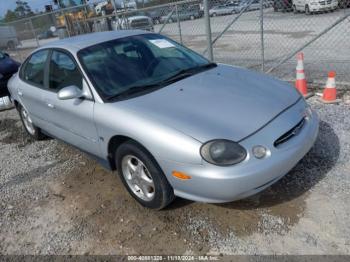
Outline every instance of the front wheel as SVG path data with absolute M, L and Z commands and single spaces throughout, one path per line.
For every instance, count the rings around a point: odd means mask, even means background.
M 34 125 L 31 118 L 29 114 L 23 106 L 19 105 L 18 105 L 17 109 L 18 109 L 20 117 L 21 120 L 25 130 L 29 136 L 35 140 L 40 140 L 44 138 L 45 136 L 42 134 L 40 129 Z
M 116 154 L 116 166 L 124 185 L 132 196 L 142 205 L 148 208 L 155 209 L 162 209 L 173 201 L 174 197 L 174 193 L 172 188 L 161 169 L 153 157 L 141 146 L 135 142 L 127 142 L 118 147 Z

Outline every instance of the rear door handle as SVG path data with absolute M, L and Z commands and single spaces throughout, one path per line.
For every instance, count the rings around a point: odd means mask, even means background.
M 56 107 L 52 104 L 51 103 L 47 103 L 47 105 L 48 107 L 53 109 L 54 108 Z

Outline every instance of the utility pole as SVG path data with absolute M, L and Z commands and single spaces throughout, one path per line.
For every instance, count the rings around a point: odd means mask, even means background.
M 212 40 L 211 29 L 209 11 L 209 7 L 208 0 L 204 0 L 203 2 L 204 6 L 204 16 L 206 33 L 207 39 L 207 43 L 208 57 L 210 61 L 213 61 L 213 55 Z
M 111 0 L 111 2 L 113 6 L 115 12 L 115 16 L 117 14 L 117 10 L 115 0 Z

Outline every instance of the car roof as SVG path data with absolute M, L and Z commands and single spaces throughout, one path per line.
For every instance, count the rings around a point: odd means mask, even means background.
M 120 30 L 118 31 L 108 31 L 92 33 L 81 35 L 71 37 L 60 40 L 54 41 L 46 44 L 35 50 L 50 48 L 62 48 L 71 51 L 73 54 L 84 48 L 98 44 L 104 42 L 116 39 L 130 36 L 151 33 L 143 30 Z

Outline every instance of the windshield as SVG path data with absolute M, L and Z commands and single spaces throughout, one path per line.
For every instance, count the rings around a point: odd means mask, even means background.
M 165 37 L 157 34 L 145 34 L 122 38 L 102 43 L 83 49 L 78 52 L 79 59 L 92 82 L 103 99 L 117 98 L 119 94 L 125 93 L 131 90 L 141 92 L 154 90 L 155 87 L 159 88 L 171 83 L 169 79 L 175 80 L 174 76 L 181 76 L 184 78 L 183 74 L 190 70 L 192 75 L 202 70 L 192 70 L 196 68 L 205 69 L 207 65 L 210 65 L 209 61 L 198 54 L 188 49 Z M 187 73 L 186 77 L 191 74 Z

